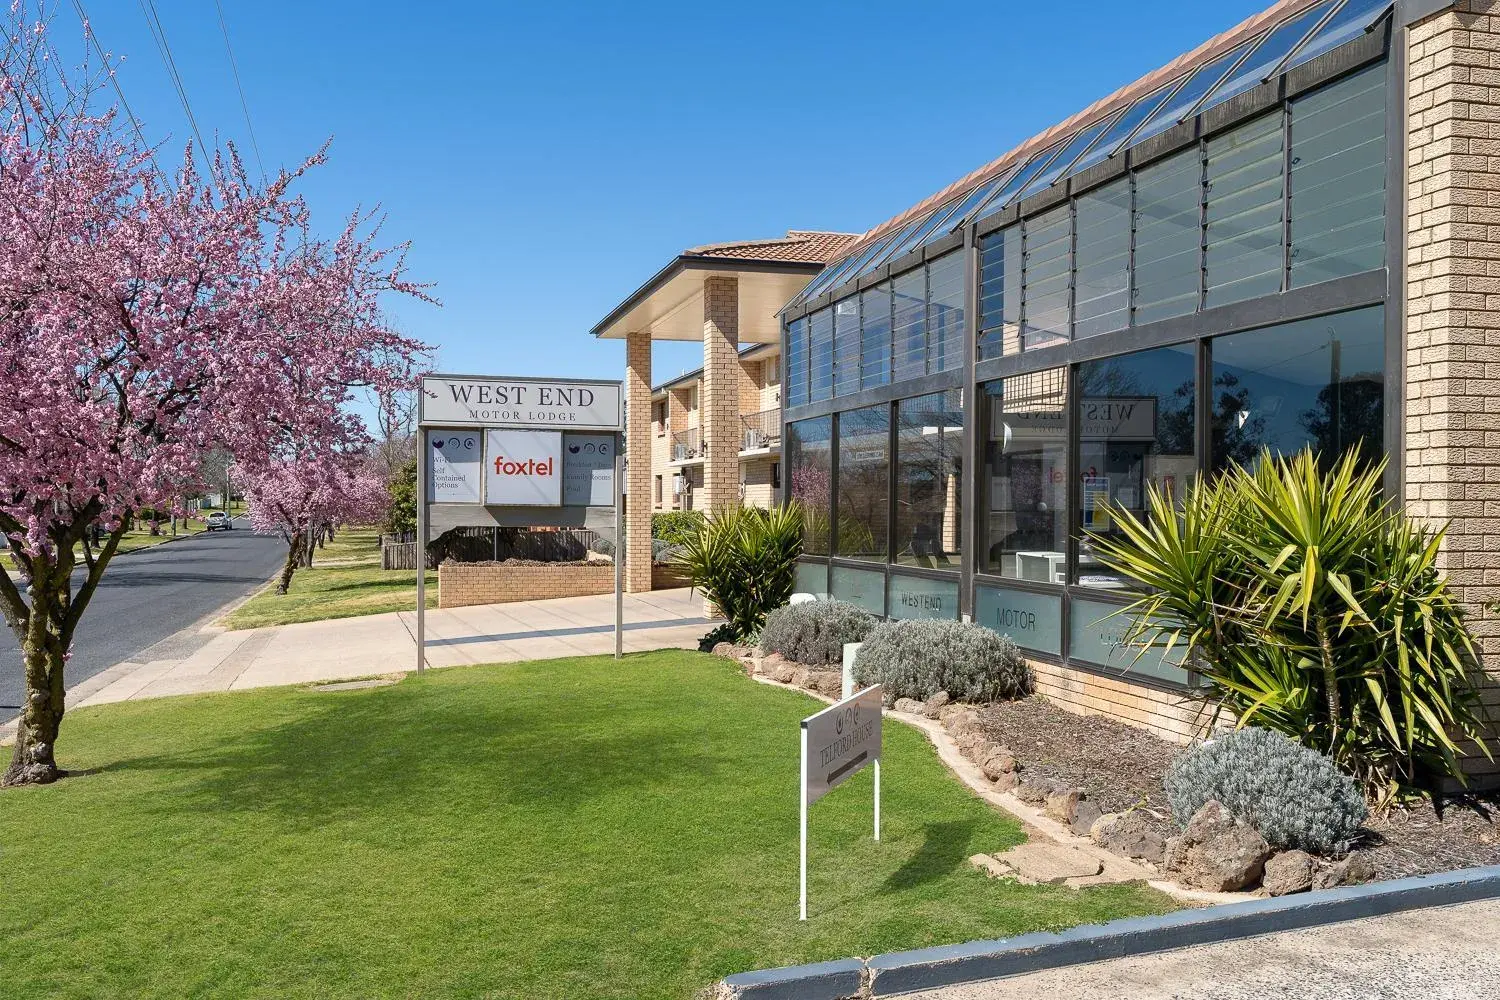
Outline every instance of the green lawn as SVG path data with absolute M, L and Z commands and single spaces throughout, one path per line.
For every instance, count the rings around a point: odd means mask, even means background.
M 296 570 L 289 593 L 278 596 L 271 584 L 219 622 L 232 630 L 414 609 L 416 594 L 416 571 L 386 570 L 380 569 L 379 532 L 373 528 L 345 529 L 315 555 L 313 568 Z M 437 607 L 436 572 L 427 572 L 428 607 Z
M 687 999 L 708 982 L 735 971 L 997 936 L 1171 909 L 1168 899 L 1139 884 L 1081 890 L 1013 885 L 981 877 L 965 858 L 1022 841 L 1018 824 L 988 807 L 945 770 L 921 734 L 896 723 L 887 726 L 882 843 L 872 842 L 868 770 L 811 808 L 810 921 L 797 922 L 797 720 L 820 705 L 805 695 L 755 684 L 725 660 L 679 650 L 656 653 L 443 670 L 390 687 L 334 694 L 289 688 L 127 703 L 70 712 L 61 746 L 67 766 L 100 770 L 53 786 L 0 792 L 0 852 L 8 890 L 0 895 L 0 980 L 15 997 L 434 997 Z

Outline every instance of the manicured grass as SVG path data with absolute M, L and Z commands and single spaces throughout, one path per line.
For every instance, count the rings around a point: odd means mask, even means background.
M 219 622 L 232 630 L 408 610 L 416 606 L 416 571 L 380 569 L 379 532 L 373 528 L 345 529 L 316 553 L 313 567 L 296 570 L 289 593 L 278 596 L 273 585 L 266 587 Z M 437 607 L 436 572 L 427 572 L 427 607 Z
M 729 972 L 1025 932 L 1171 909 L 1168 899 L 1138 884 L 1081 890 L 1013 885 L 976 874 L 965 858 L 1021 842 L 1019 825 L 985 805 L 945 770 L 921 734 L 894 722 L 886 728 L 882 843 L 872 842 L 868 770 L 811 807 L 810 921 L 797 922 L 797 721 L 820 705 L 805 695 L 755 684 L 724 660 L 682 651 L 444 670 L 384 688 L 338 693 L 278 689 L 119 704 L 70 713 L 60 747 L 67 766 L 101 770 L 48 787 L 0 792 L 0 843 L 8 892 L 0 895 L 0 977 L 13 997 L 310 997 L 685 998 Z

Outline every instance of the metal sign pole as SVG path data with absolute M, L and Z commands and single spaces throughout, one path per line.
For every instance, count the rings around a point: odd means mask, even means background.
M 425 570 L 428 524 L 426 486 L 428 464 L 431 460 L 430 451 L 427 445 L 426 431 L 418 427 L 418 452 L 420 457 L 418 462 L 416 492 L 416 569 L 417 573 L 415 642 L 416 648 L 416 670 L 419 675 L 424 674 L 425 664 Z
M 881 761 L 876 759 L 873 766 L 874 770 L 874 840 L 878 842 L 880 838 L 880 815 L 881 771 Z
M 625 474 L 626 461 L 621 436 L 616 436 L 616 446 L 614 495 L 615 515 L 614 591 L 615 611 L 615 660 L 621 660 L 623 653 L 623 567 L 625 556 L 624 522 Z
M 808 814 L 807 794 L 808 772 L 808 732 L 805 724 L 800 731 L 801 755 L 801 781 L 799 787 L 800 815 L 799 826 L 800 856 L 799 881 L 799 920 L 803 921 L 807 920 L 807 836 Z

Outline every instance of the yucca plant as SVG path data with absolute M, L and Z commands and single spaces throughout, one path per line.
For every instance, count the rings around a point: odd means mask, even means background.
M 1475 658 L 1471 639 L 1436 561 L 1443 531 L 1429 531 L 1386 503 L 1379 492 L 1383 463 L 1370 465 L 1352 451 L 1323 472 L 1314 453 L 1308 450 L 1286 459 L 1263 453 L 1254 473 L 1238 468 L 1189 487 L 1180 505 L 1152 489 L 1143 516 L 1114 508 L 1118 536 L 1092 536 L 1102 561 L 1148 588 L 1127 610 L 1126 641 L 1142 648 L 1186 647 L 1197 670 L 1241 723 L 1274 729 L 1331 757 L 1381 803 L 1445 775 L 1462 780 L 1459 741 L 1470 740 L 1488 756 L 1483 713 L 1473 681 Z
M 768 612 L 787 603 L 794 589 L 796 560 L 801 553 L 803 514 L 794 502 L 767 510 L 749 507 L 727 508 L 715 512 L 696 533 L 688 535 L 682 543 L 676 562 L 686 570 L 694 586 L 724 615 L 739 642 L 759 633 Z

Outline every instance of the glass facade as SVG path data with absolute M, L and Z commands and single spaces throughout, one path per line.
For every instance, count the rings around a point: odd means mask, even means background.
M 1390 90 L 1382 32 L 1367 32 L 1390 8 L 1379 0 L 1323 0 L 1212 53 L 1150 91 L 990 173 L 854 251 L 874 271 L 882 260 L 902 263 L 869 288 L 852 287 L 859 265 L 828 282 L 815 309 L 787 307 L 784 333 L 789 385 L 787 459 L 793 484 L 832 483 L 832 490 L 800 492 L 822 506 L 808 521 L 822 527 L 804 558 L 807 582 L 889 617 L 966 618 L 1015 640 L 1031 656 L 1177 687 L 1192 682 L 1184 665 L 1122 646 L 1132 585 L 1097 558 L 1093 538 L 1118 535 L 1118 510 L 1142 514 L 1153 491 L 1175 499 L 1202 476 L 1312 446 L 1327 462 L 1354 448 L 1373 460 L 1385 454 L 1397 404 L 1387 310 L 1386 174 L 1400 158 L 1386 127 Z M 911 251 L 960 230 L 965 247 L 911 264 Z M 1315 60 L 1317 64 L 1270 88 L 1260 83 Z
M 832 417 L 819 417 L 788 424 L 783 439 L 787 469 L 789 498 L 800 504 L 804 517 L 803 552 L 809 555 L 826 555 L 830 554 L 833 456 L 832 445 Z

